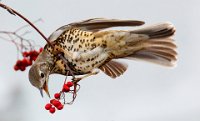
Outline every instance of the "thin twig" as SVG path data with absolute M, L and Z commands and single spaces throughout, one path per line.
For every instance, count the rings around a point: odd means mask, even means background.
M 21 18 L 25 21 L 37 31 L 46 41 L 53 49 L 53 45 L 51 43 L 43 33 L 31 22 L 25 17 L 15 10 L 9 7 L 8 6 L 1 3 L 0 2 L 0 7 L 1 7 L 7 10 L 10 14 L 15 15 L 16 15 Z
M 4 34 L 8 36 L 10 39 L 5 39 L 5 38 L 1 36 L 2 39 L 7 40 L 13 43 L 17 46 L 18 50 L 19 50 L 20 47 L 22 52 L 22 48 L 27 49 L 25 50 L 29 49 L 26 47 L 27 45 L 21 42 L 23 41 L 27 43 L 30 48 L 31 51 L 33 48 L 33 46 L 30 40 L 23 37 L 25 34 L 29 34 L 27 32 L 23 33 L 20 35 L 19 34 L 15 32 L 5 31 L 0 31 L 0 34 Z M 20 43 L 17 43 L 17 40 L 20 40 Z
M 26 25 L 25 25 L 21 27 L 14 31 L 17 32 L 25 28 L 31 26 L 28 24 Z M 43 20 L 40 18 L 39 19 L 31 23 L 33 23 L 34 24 Z
M 52 47 L 54 53 L 54 47 L 53 45 L 43 33 L 31 22 L 25 17 L 21 14 L 15 10 L 1 3 L 0 2 L 0 7 L 1 7 L 7 10 L 10 14 L 15 15 L 16 15 L 25 21 L 39 33 L 45 40 L 50 47 Z M 79 84 L 77 84 L 79 80 L 76 79 L 74 74 L 70 67 L 68 66 L 68 62 L 66 58 L 60 53 L 58 53 L 57 55 L 62 61 L 63 59 L 63 61 L 66 65 L 67 71 L 68 69 L 71 76 L 72 74 L 73 79 L 72 77 L 73 82 L 76 82 L 75 91 L 73 95 L 73 101 L 75 100 L 76 96 L 76 86 Z M 18 36 L 17 36 L 21 41 L 21 46 L 24 46 L 23 45 L 22 41 L 23 39 Z M 13 33 L 16 34 L 16 32 L 20 30 L 22 28 L 20 28 Z M 22 47 L 20 47 L 22 48 L 24 47 Z M 66 76 L 68 76 L 67 74 Z
M 21 18 L 25 21 L 32 27 L 45 39 L 48 44 L 48 46 L 49 44 L 51 48 L 52 47 L 54 51 L 54 46 L 53 45 L 41 31 L 31 22 L 25 17 L 21 14 L 15 10 L 1 3 L 0 2 L 0 7 L 1 7 L 7 10 L 10 14 L 15 15 L 16 15 Z M 58 54 L 58 58 L 59 57 L 63 60 L 70 72 L 73 77 L 74 80 L 75 78 L 73 71 L 69 68 L 68 63 L 68 62 L 64 56 L 61 55 L 63 54 Z

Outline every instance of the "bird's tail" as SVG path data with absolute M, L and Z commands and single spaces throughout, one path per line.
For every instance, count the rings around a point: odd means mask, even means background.
M 116 51 L 115 55 L 117 55 L 117 58 L 136 59 L 147 61 L 166 66 L 174 66 L 176 62 L 177 58 L 176 45 L 172 37 L 175 33 L 175 29 L 173 25 L 169 23 L 163 23 L 155 25 L 154 25 L 131 31 L 128 32 L 128 36 L 127 33 L 123 40 L 125 43 L 121 50 L 123 51 L 121 51 Z M 124 51 L 123 54 L 119 53 Z

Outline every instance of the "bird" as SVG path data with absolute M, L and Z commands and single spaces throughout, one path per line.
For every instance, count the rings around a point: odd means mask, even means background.
M 173 36 L 176 30 L 173 24 L 169 22 L 163 22 L 155 24 L 149 25 L 145 25 L 144 26 L 145 22 L 137 20 L 125 20 L 115 19 L 98 18 L 94 18 L 72 23 L 63 26 L 59 28 L 50 35 L 48 39 L 53 47 L 48 44 L 45 45 L 43 51 L 39 55 L 34 63 L 31 67 L 29 71 L 29 80 L 32 85 L 40 90 L 42 97 L 44 90 L 48 96 L 50 96 L 48 88 L 49 76 L 52 74 L 57 74 L 73 76 L 78 76 L 82 75 L 82 78 L 97 74 L 101 71 L 110 77 L 113 78 L 119 77 L 121 75 L 128 69 L 128 65 L 119 61 L 119 59 L 138 60 L 149 62 L 168 67 L 175 67 L 177 60 L 177 47 L 175 42 Z M 134 29 L 126 30 L 110 29 L 116 27 L 135 27 Z M 64 60 L 58 55 L 59 53 L 64 59 Z

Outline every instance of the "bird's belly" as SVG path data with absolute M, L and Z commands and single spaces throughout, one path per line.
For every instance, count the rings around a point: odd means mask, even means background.
M 102 54 L 93 58 L 89 58 L 85 60 L 81 60 L 77 61 L 75 60 L 71 60 L 72 65 L 74 65 L 73 68 L 73 70 L 79 73 L 84 73 L 82 74 L 90 72 L 94 69 L 99 67 L 103 64 L 105 63 L 105 62 L 108 58 L 108 54 L 104 53 L 102 53 Z

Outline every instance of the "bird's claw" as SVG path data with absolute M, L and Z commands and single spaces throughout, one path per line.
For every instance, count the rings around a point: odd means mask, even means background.
M 76 84 L 83 78 L 75 78 L 71 79 L 74 81 L 71 81 L 75 84 Z

